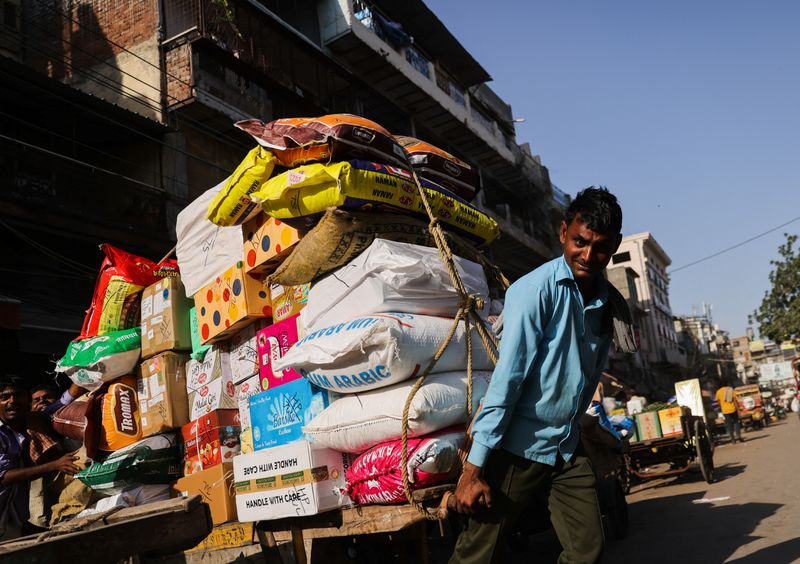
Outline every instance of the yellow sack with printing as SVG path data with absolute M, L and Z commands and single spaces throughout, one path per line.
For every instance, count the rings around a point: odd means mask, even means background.
M 289 170 L 270 179 L 251 195 L 252 201 L 261 203 L 263 210 L 271 216 L 291 224 L 293 218 L 300 218 L 318 216 L 331 207 L 357 211 L 375 211 L 404 212 L 427 220 L 427 215 L 417 188 L 409 172 L 397 167 L 365 161 L 346 161 L 327 164 L 317 163 L 305 165 Z M 459 233 L 479 245 L 488 244 L 499 236 L 499 227 L 494 220 L 451 192 L 424 179 L 420 180 L 434 214 L 442 223 L 444 227 Z
M 257 206 L 251 199 L 250 195 L 269 179 L 274 169 L 276 162 L 274 156 L 270 151 L 259 145 L 249 152 L 230 177 L 226 180 L 222 189 L 210 203 L 208 209 L 208 219 L 219 226 L 229 226 L 241 224 L 256 210 Z

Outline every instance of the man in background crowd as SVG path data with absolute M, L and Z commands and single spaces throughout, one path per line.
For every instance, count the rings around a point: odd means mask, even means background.
M 0 381 L 0 540 L 9 540 L 20 536 L 33 529 L 29 522 L 29 488 L 32 481 L 54 472 L 61 472 L 72 475 L 79 471 L 74 462 L 78 458 L 73 454 L 61 454 L 57 448 L 57 441 L 48 437 L 49 420 L 53 413 L 82 393 L 82 389 L 74 385 L 56 401 L 44 407 L 38 412 L 31 412 L 31 395 L 18 377 L 10 376 Z M 35 446 L 31 438 L 36 437 Z

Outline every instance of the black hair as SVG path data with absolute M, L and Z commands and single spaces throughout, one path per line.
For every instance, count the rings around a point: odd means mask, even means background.
M 58 388 L 51 384 L 41 384 L 36 386 L 30 390 L 31 395 L 37 392 L 41 391 L 45 391 L 58 396 L 59 392 Z
M 0 381 L 0 390 L 7 388 L 18 389 L 16 390 L 28 391 L 24 384 L 23 379 L 18 376 L 14 375 L 5 375 Z
M 591 186 L 579 192 L 575 198 L 570 204 L 565 213 L 564 220 L 568 226 L 580 214 L 580 221 L 586 224 L 589 229 L 598 233 L 616 235 L 621 233 L 622 227 L 622 211 L 616 197 L 604 187 L 597 187 Z

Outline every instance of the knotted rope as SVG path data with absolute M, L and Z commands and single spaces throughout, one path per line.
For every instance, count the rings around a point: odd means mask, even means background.
M 497 339 L 487 327 L 477 310 L 483 309 L 485 303 L 481 296 L 469 294 L 454 263 L 454 257 L 438 219 L 434 215 L 427 196 L 416 172 L 413 167 L 408 167 L 412 176 L 429 219 L 429 230 L 433 238 L 443 263 L 447 270 L 453 285 L 459 296 L 458 310 L 449 332 L 429 363 L 417 379 L 407 398 L 402 412 L 401 465 L 404 493 L 409 502 L 428 520 L 439 520 L 447 517 L 446 496 L 440 507 L 430 510 L 412 497 L 408 465 L 408 420 L 410 407 L 413 399 L 452 340 L 457 330 L 459 322 L 463 321 L 464 325 L 467 360 L 467 381 L 466 420 L 469 422 L 472 411 L 473 395 L 472 329 L 476 330 L 492 364 L 496 366 L 498 345 Z

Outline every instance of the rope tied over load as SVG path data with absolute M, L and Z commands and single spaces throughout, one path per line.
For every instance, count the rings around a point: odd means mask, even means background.
M 446 494 L 440 506 L 433 510 L 428 509 L 420 501 L 413 500 L 408 465 L 408 421 L 410 406 L 415 396 L 453 339 L 460 322 L 464 324 L 467 361 L 467 378 L 466 421 L 470 421 L 473 403 L 473 353 L 472 330 L 477 333 L 493 366 L 497 364 L 498 341 L 478 312 L 484 309 L 486 303 L 483 297 L 468 292 L 455 265 L 454 257 L 439 221 L 434 215 L 427 196 L 413 167 L 409 167 L 425 210 L 430 220 L 428 227 L 438 250 L 443 263 L 447 270 L 454 288 L 459 296 L 458 309 L 449 332 L 429 363 L 417 379 L 407 398 L 402 412 L 401 459 L 401 467 L 404 491 L 407 500 L 428 520 L 440 520 L 447 517 L 446 501 L 449 496 Z M 501 282 L 507 286 L 507 281 L 500 275 Z

